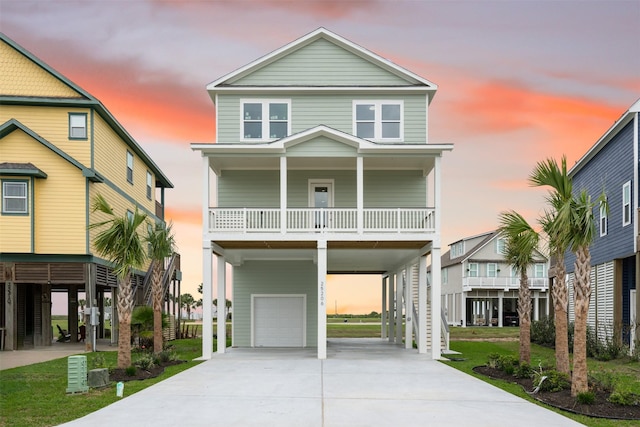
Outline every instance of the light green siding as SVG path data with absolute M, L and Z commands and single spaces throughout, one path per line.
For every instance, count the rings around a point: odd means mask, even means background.
M 312 261 L 248 261 L 233 269 L 233 323 L 233 345 L 240 347 L 249 347 L 251 343 L 251 294 L 306 294 L 307 332 L 306 330 L 307 346 L 317 347 L 317 270 Z
M 426 181 L 421 171 L 397 171 L 393 170 L 385 171 L 365 171 L 364 176 L 364 208 L 389 207 L 407 208 L 416 207 L 425 207 L 426 199 Z
M 218 207 L 280 207 L 280 200 L 279 171 L 263 170 L 226 170 L 218 179 Z
M 341 171 L 337 170 L 329 171 L 313 171 L 293 170 L 288 172 L 288 207 L 296 208 L 305 207 L 309 207 L 309 180 L 334 180 L 334 207 L 347 208 L 356 208 L 356 175 L 355 171 Z
M 270 96 L 263 99 L 291 99 L 291 130 L 292 134 L 298 133 L 320 125 L 325 125 L 349 134 L 353 134 L 353 101 L 380 100 L 399 100 L 404 102 L 404 142 L 415 144 L 427 143 L 427 106 L 426 95 L 422 94 L 388 94 L 376 96 L 353 93 L 332 94 L 300 94 L 278 97 Z M 243 97 L 239 95 L 219 94 L 217 107 L 218 121 L 218 142 L 227 143 L 239 142 L 241 138 L 241 116 L 240 112 L 241 104 L 240 99 L 262 99 L 258 97 Z
M 304 142 L 287 149 L 287 157 L 354 157 L 357 155 L 355 147 L 339 142 L 327 137 L 322 136 Z
M 236 80 L 228 81 L 232 85 L 291 86 L 409 86 L 414 83 L 406 80 L 324 39 L 319 39 L 253 72 L 249 75 Z

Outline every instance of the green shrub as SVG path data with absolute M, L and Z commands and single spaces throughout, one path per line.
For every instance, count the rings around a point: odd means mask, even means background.
M 103 354 L 99 353 L 94 353 L 94 355 L 91 361 L 91 363 L 92 369 L 96 369 L 107 368 L 107 363 L 105 358 Z
M 611 325 L 607 326 L 602 326 L 597 334 L 595 330 L 588 326 L 587 329 L 587 355 L 598 360 L 607 361 L 617 359 L 627 354 L 628 354 L 628 348 L 623 343 L 621 337 L 621 328 Z
M 519 362 L 517 358 L 511 355 L 501 355 L 498 360 L 498 368 L 503 371 L 509 374 L 514 374 L 515 368 Z
M 494 369 L 499 369 L 499 361 L 501 357 L 501 355 L 497 353 L 490 353 L 487 357 L 487 366 Z
M 553 348 L 555 347 L 555 323 L 553 317 L 547 317 L 537 321 L 533 321 L 531 324 L 531 342 L 540 345 Z
M 543 372 L 536 372 L 534 379 L 534 386 L 540 388 L 540 391 L 555 392 L 565 389 L 570 388 L 570 381 L 568 375 L 554 370 Z
M 135 366 L 130 366 L 125 369 L 126 376 L 135 376 L 137 371 L 137 367 Z
M 514 372 L 514 376 L 518 378 L 531 378 L 533 374 L 533 370 L 531 366 L 527 363 L 521 363 L 516 367 Z
M 155 365 L 154 356 L 151 354 L 147 353 L 143 353 L 134 363 L 139 368 L 144 370 L 148 370 L 154 367 Z
M 578 403 L 582 404 L 589 405 L 593 404 L 595 401 L 595 393 L 591 391 L 586 391 L 588 392 L 584 392 L 578 393 L 577 398 Z
M 618 377 L 612 372 L 608 370 L 600 370 L 598 371 L 594 371 L 589 373 L 588 381 L 590 388 L 599 389 L 611 393 L 615 388 L 615 386 L 618 381 Z
M 629 406 L 640 405 L 640 395 L 625 389 L 618 389 L 611 393 L 608 399 L 609 402 L 619 405 Z
M 156 356 L 158 363 L 165 363 L 177 360 L 178 359 L 178 355 L 172 350 L 164 350 L 156 354 Z

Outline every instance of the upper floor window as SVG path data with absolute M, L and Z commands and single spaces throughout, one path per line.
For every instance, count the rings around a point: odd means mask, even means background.
M 69 113 L 69 139 L 87 139 L 87 113 Z
M 133 222 L 134 218 L 134 213 L 132 211 L 128 210 L 127 210 L 126 214 L 128 222 Z
M 2 186 L 2 214 L 28 214 L 27 181 L 3 181 Z
M 541 263 L 536 263 L 534 267 L 534 277 L 537 278 L 543 278 L 546 276 L 545 273 L 545 264 Z
M 506 254 L 505 253 L 506 243 L 506 239 L 504 238 L 499 238 L 497 239 L 496 240 L 496 253 L 502 255 Z
M 242 100 L 242 140 L 270 140 L 284 138 L 290 134 L 290 100 Z
M 631 181 L 627 181 L 623 186 L 622 203 L 622 210 L 623 226 L 629 225 L 631 222 Z
M 148 199 L 152 199 L 152 176 L 151 172 L 147 171 L 147 175 L 146 179 L 147 187 L 146 186 L 147 197 Z
M 497 273 L 498 271 L 497 267 L 497 263 L 488 263 L 486 269 L 487 267 L 487 277 L 497 277 Z
M 601 201 L 599 210 L 600 214 L 599 226 L 600 232 L 600 236 L 602 237 L 606 235 L 607 235 L 608 231 L 607 214 L 607 208 L 606 203 L 602 202 Z
M 479 268 L 478 263 L 469 263 L 468 266 L 468 277 L 478 277 L 479 275 Z
M 464 251 L 464 249 L 463 242 L 458 242 L 450 246 L 452 247 L 451 248 L 450 253 L 450 258 L 453 259 L 463 255 Z
M 448 283 L 448 269 L 442 269 L 441 272 L 441 277 L 443 285 Z
M 403 141 L 403 105 L 402 101 L 354 101 L 354 134 L 360 138 L 383 141 Z
M 132 153 L 128 151 L 127 152 L 127 180 L 129 183 L 133 183 L 133 174 L 134 158 Z

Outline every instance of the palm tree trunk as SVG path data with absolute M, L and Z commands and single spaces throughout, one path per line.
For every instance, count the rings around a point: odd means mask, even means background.
M 131 318 L 134 300 L 134 294 L 131 285 L 131 278 L 129 274 L 120 284 L 117 295 L 117 302 L 119 326 L 118 337 L 118 359 L 117 364 L 119 369 L 125 369 L 131 365 Z
M 574 293 L 575 317 L 574 350 L 572 386 L 571 391 L 572 396 L 576 396 L 580 393 L 588 392 L 586 343 L 587 323 L 587 318 L 591 291 L 590 280 L 590 255 L 588 246 L 580 246 L 576 252 Z
M 555 339 L 556 371 L 570 375 L 569 353 L 568 340 L 568 318 L 567 314 L 568 302 L 568 293 L 565 284 L 565 279 L 566 271 L 564 263 L 564 253 L 557 257 L 555 268 L 556 273 L 553 284 L 552 295 L 554 307 Z
M 154 349 L 153 348 L 154 353 L 158 353 L 162 351 L 163 347 L 162 320 L 162 282 L 161 284 L 162 276 L 162 261 L 156 261 L 153 268 L 152 287 L 152 301 L 153 309 L 154 331 L 153 337 Z
M 519 317 L 519 326 L 520 344 L 519 348 L 520 356 L 520 363 L 530 363 L 530 347 L 531 309 L 531 296 L 527 274 L 523 272 L 521 275 L 517 309 Z

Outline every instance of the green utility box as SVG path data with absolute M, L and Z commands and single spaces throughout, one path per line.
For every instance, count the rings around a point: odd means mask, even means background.
M 68 393 L 84 393 L 88 392 L 89 388 L 87 384 L 87 360 L 86 356 L 70 356 L 68 359 L 68 385 L 66 391 Z

